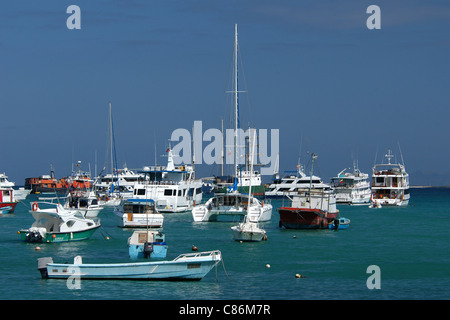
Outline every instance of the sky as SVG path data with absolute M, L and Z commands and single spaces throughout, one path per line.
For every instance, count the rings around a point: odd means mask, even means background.
M 370 174 L 375 161 L 379 163 L 389 147 L 400 160 L 400 150 L 412 185 L 450 185 L 449 111 L 450 99 L 450 3 L 446 1 L 369 1 L 221 0 L 124 1 L 50 0 L 37 1 L 24 0 L 3 2 L 0 14 L 0 104 L 2 119 L 2 151 L 0 155 L 0 172 L 5 172 L 16 185 L 23 185 L 25 178 L 48 174 L 52 165 L 57 177 L 69 176 L 74 164 L 81 160 L 83 169 L 100 172 L 105 163 L 108 137 L 108 107 L 112 104 L 116 150 L 119 167 L 138 169 L 155 163 L 155 149 L 158 163 L 166 164 L 164 155 L 173 131 L 179 128 L 191 130 L 195 121 L 202 121 L 204 130 L 211 128 L 231 127 L 230 82 L 233 55 L 234 25 L 238 23 L 241 85 L 240 121 L 243 127 L 250 125 L 259 129 L 279 129 L 280 172 L 295 170 L 299 160 L 307 167 L 310 152 L 318 155 L 314 171 L 326 181 L 356 160 L 361 170 Z M 371 14 L 365 12 L 370 5 L 379 5 L 382 29 L 369 29 L 366 23 Z M 66 23 L 72 14 L 65 12 L 70 5 L 77 5 L 81 11 L 80 29 L 68 29 Z M 197 178 L 219 174 L 219 165 L 198 165 Z

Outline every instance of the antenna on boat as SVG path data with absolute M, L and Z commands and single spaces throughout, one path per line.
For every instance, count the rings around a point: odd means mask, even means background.
M 399 141 L 398 140 L 398 145 L 399 149 L 402 162 L 403 166 L 405 166 L 403 157 Z

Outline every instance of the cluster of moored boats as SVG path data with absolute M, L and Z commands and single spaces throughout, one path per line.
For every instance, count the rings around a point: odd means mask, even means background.
M 205 179 L 196 178 L 193 164 L 175 165 L 171 148 L 167 149 L 167 166 L 147 166 L 140 170 L 118 169 L 113 163 L 113 145 L 111 145 L 111 172 L 91 179 L 90 174 L 81 171 L 81 162 L 77 164 L 78 170 L 70 177 L 56 180 L 52 169 L 50 175 L 26 179 L 25 188 L 17 189 L 8 181 L 6 175 L 0 175 L 0 213 L 13 213 L 17 203 L 24 200 L 31 193 L 38 195 L 37 200 L 30 203 L 30 211 L 35 221 L 30 227 L 19 230 L 18 234 L 23 241 L 38 243 L 50 243 L 85 240 L 91 237 L 101 226 L 99 215 L 105 207 L 113 207 L 114 213 L 121 218 L 121 227 L 137 229 L 128 240 L 130 259 L 166 259 L 167 247 L 163 231 L 164 217 L 168 213 L 191 212 L 193 221 L 197 223 L 223 221 L 238 223 L 231 227 L 232 238 L 237 241 L 262 241 L 268 238 L 262 224 L 272 219 L 273 206 L 270 199 L 279 198 L 289 201 L 290 205 L 278 207 L 280 227 L 298 229 L 346 229 L 351 221 L 339 215 L 337 204 L 366 205 L 375 208 L 383 206 L 406 206 L 409 200 L 409 178 L 404 165 L 391 163 L 393 155 L 390 150 L 386 156 L 388 162 L 374 166 L 370 184 L 368 175 L 355 168 L 352 172 L 343 170 L 327 184 L 313 174 L 313 165 L 318 156 L 311 154 L 311 172 L 309 176 L 298 166 L 297 174 L 275 179 L 267 187 L 262 184 L 260 173 L 253 168 L 253 162 L 247 171 L 236 165 L 234 175 L 230 177 L 221 176 Z M 90 279 L 140 279 L 201 280 L 222 258 L 221 251 L 213 251 L 183 254 L 171 261 L 163 260 L 115 264 L 85 264 L 80 256 L 75 257 L 73 264 L 58 264 L 48 257 L 39 259 L 38 267 L 43 278 L 67 278 L 73 276 Z M 235 31 L 235 76 L 237 79 L 237 25 Z M 236 80 L 234 90 L 236 120 L 238 113 L 237 96 L 239 91 Z M 249 159 L 253 159 L 254 144 L 250 149 Z M 235 151 L 238 140 L 235 136 Z M 50 191 L 53 197 L 45 196 Z M 112 132 L 112 118 L 110 110 L 111 128 Z M 235 135 L 238 130 L 236 121 Z M 207 199 L 202 196 L 209 194 Z

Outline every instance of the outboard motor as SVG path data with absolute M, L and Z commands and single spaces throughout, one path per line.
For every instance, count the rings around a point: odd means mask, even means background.
M 38 259 L 38 270 L 40 271 L 42 279 L 47 279 L 48 277 L 47 266 L 49 263 L 53 263 L 53 259 L 50 257 L 44 257 Z
M 144 253 L 144 258 L 149 258 L 151 254 L 153 251 L 153 247 L 152 243 L 149 242 L 145 242 L 144 244 L 143 255 Z
M 36 242 L 38 243 L 43 242 L 43 238 L 41 234 L 38 232 L 30 232 L 26 234 L 26 236 L 25 241 L 30 242 Z

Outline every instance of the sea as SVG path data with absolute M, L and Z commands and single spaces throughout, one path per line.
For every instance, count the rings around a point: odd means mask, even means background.
M 338 206 L 341 216 L 351 219 L 350 228 L 343 230 L 289 230 L 280 228 L 277 208 L 283 205 L 283 200 L 272 200 L 273 209 L 272 220 L 263 224 L 268 236 L 267 241 L 252 243 L 241 243 L 233 240 L 230 227 L 237 223 L 213 222 L 194 223 L 190 212 L 165 215 L 163 230 L 169 247 L 167 259 L 171 260 L 180 254 L 192 252 L 193 245 L 200 251 L 221 250 L 224 259 L 200 281 L 192 282 L 157 281 L 82 280 L 79 289 L 69 288 L 66 280 L 42 279 L 37 268 L 37 259 L 41 257 L 52 257 L 55 262 L 73 262 L 74 256 L 81 255 L 84 263 L 102 263 L 129 262 L 127 240 L 132 235 L 132 230 L 119 227 L 121 220 L 111 209 L 106 209 L 99 214 L 102 226 L 90 239 L 76 242 L 45 244 L 21 242 L 17 230 L 30 227 L 34 220 L 29 212 L 31 203 L 37 198 L 32 194 L 16 206 L 15 214 L 1 214 L 0 219 L 0 300 L 133 300 L 212 301 L 243 300 L 256 302 L 286 300 L 443 300 L 450 299 L 450 188 L 413 188 L 409 206 L 373 209 L 366 206 Z

